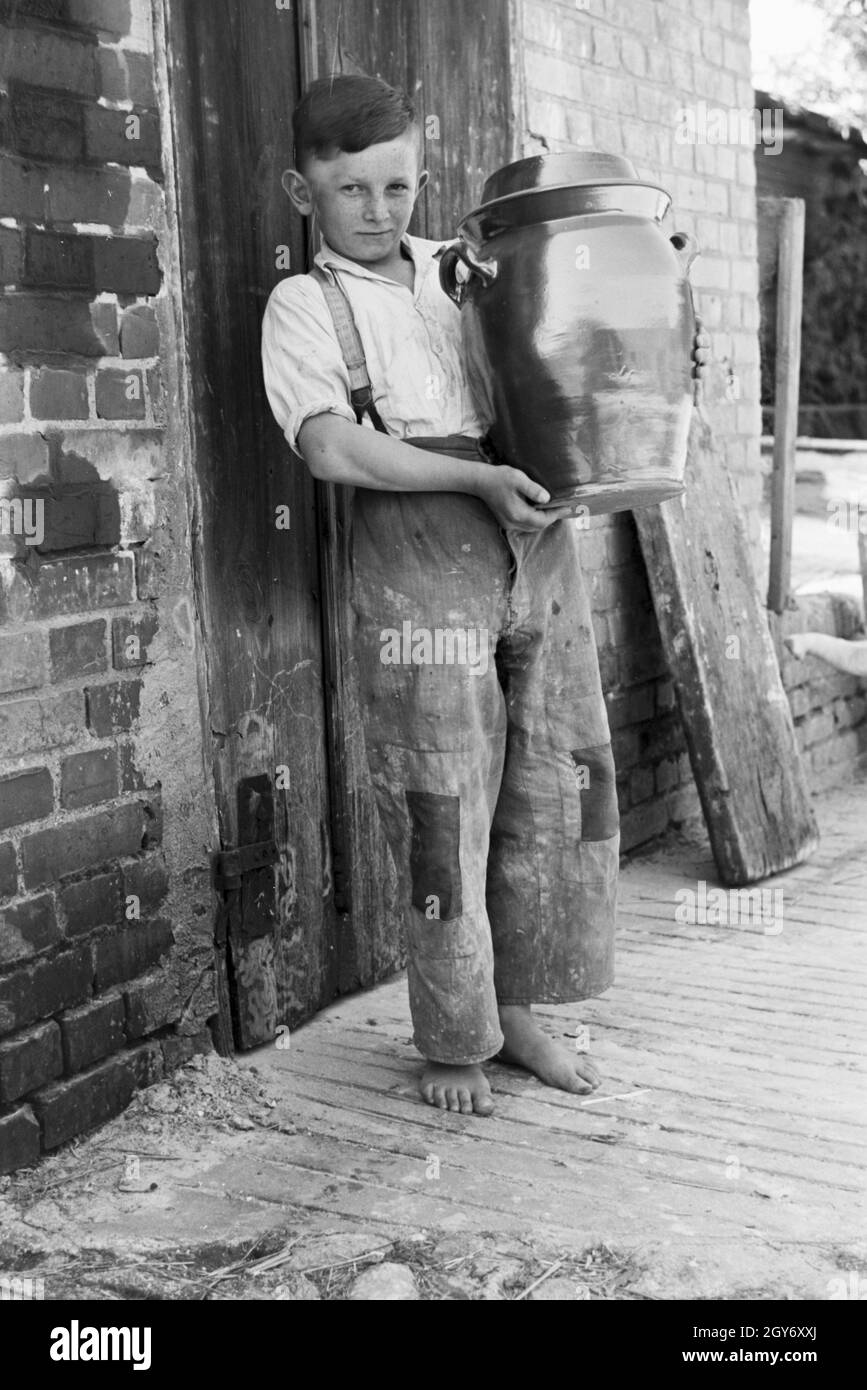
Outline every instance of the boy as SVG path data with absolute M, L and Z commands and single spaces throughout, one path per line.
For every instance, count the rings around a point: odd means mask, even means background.
M 530 1004 L 573 1002 L 600 993 L 611 985 L 619 832 L 613 763 L 590 614 L 580 566 L 578 529 L 561 522 L 572 510 L 539 511 L 549 494 L 519 469 L 491 463 L 475 445 L 490 423 L 477 417 L 461 355 L 459 311 L 438 286 L 437 243 L 405 234 L 416 198 L 429 178 L 421 168 L 422 139 L 409 98 L 376 79 L 342 75 L 313 83 L 294 112 L 295 168 L 284 175 L 284 187 L 299 214 L 316 215 L 324 242 L 314 261 L 347 295 L 367 360 L 377 418 L 360 420 L 349 401 L 350 379 L 321 284 L 310 274 L 284 279 L 270 295 L 263 323 L 263 370 L 269 401 L 288 442 L 317 478 L 355 486 L 352 554 L 356 649 L 368 761 L 404 904 L 414 1042 L 427 1060 L 419 1086 L 425 1101 L 444 1109 L 488 1115 L 494 1106 L 481 1063 L 497 1055 L 565 1091 L 595 1090 L 601 1079 L 590 1057 L 563 1049 L 537 1025 Z

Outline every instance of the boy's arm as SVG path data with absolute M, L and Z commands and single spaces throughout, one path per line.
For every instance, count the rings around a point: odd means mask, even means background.
M 307 419 L 298 433 L 298 446 L 313 476 L 326 481 L 385 491 L 463 492 L 480 498 L 488 505 L 501 525 L 530 530 L 543 529 L 563 513 L 540 513 L 530 504 L 548 501 L 549 493 L 519 469 L 460 459 L 414 448 L 411 444 L 349 422 L 334 413 L 323 413 Z

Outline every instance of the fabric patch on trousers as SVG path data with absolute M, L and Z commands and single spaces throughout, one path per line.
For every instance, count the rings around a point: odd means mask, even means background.
M 615 766 L 610 743 L 571 751 L 571 756 L 579 786 L 581 810 L 581 842 L 607 840 L 617 833 L 619 826 L 619 812 L 616 793 Z
M 432 920 L 450 920 L 462 915 L 462 892 L 459 851 L 460 847 L 460 798 L 456 796 L 406 790 L 406 799 L 411 818 L 412 830 L 410 854 L 410 870 L 412 882 L 412 904 Z

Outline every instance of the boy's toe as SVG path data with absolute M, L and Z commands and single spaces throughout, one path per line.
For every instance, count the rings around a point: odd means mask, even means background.
M 471 1092 L 467 1089 L 461 1089 L 458 1093 L 461 1114 L 469 1114 L 473 1113 L 473 1102 Z

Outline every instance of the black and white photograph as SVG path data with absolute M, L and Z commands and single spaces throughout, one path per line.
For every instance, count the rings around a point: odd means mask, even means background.
M 0 1295 L 44 1375 L 221 1370 L 221 1341 L 259 1327 L 237 1364 L 282 1374 L 273 1302 L 579 1301 L 578 1332 L 629 1369 L 737 1362 L 833 1368 L 867 1295 L 867 1017 L 867 0 L 0 0 Z

